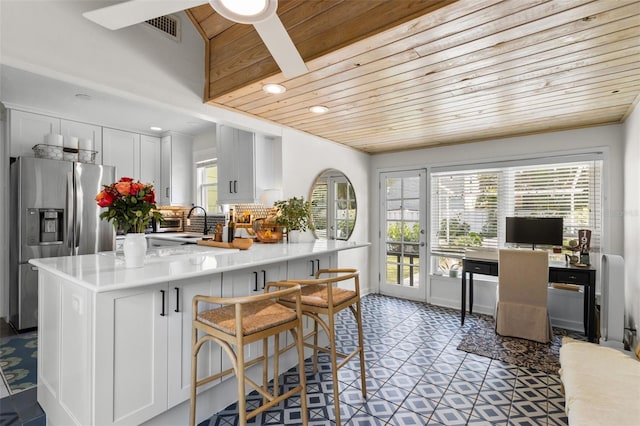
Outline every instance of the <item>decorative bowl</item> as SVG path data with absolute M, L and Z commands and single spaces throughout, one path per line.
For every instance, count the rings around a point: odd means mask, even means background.
M 269 229 L 266 229 L 261 229 L 256 232 L 257 237 L 260 242 L 265 243 L 276 243 L 282 240 L 282 231 Z

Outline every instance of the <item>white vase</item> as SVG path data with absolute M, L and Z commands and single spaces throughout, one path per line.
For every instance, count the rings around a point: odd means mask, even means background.
M 294 230 L 290 230 L 287 235 L 288 242 L 293 243 L 307 243 L 312 242 L 316 239 L 313 234 L 310 230 L 304 231 Z
M 146 235 L 143 233 L 127 233 L 125 236 L 125 240 L 123 246 L 125 265 L 126 268 L 136 268 L 143 267 L 147 246 Z

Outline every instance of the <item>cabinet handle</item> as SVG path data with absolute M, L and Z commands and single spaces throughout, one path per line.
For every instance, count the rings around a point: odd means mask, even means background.
M 234 193 L 237 193 L 237 180 L 234 180 L 234 184 L 233 185 L 234 189 Z
M 320 259 L 316 259 L 316 270 L 319 271 L 320 269 Z
M 174 311 L 178 313 L 179 311 L 180 313 L 179 306 L 179 300 L 180 294 L 179 296 L 180 290 L 178 287 L 175 287 L 176 293 L 176 307 Z
M 262 289 L 265 289 L 266 283 L 266 270 L 261 270 L 263 279 L 263 282 Z
M 171 197 L 170 196 L 170 187 L 166 187 L 165 192 L 166 199 L 167 198 Z
M 253 273 L 254 277 L 254 287 L 253 291 L 258 291 L 258 274 L 255 270 Z
M 233 193 L 232 186 L 232 182 L 234 182 L 230 180 L 229 183 L 229 193 Z
M 576 276 L 572 275 L 568 277 L 571 278 L 569 279 L 576 280 Z
M 162 294 L 162 307 L 161 311 L 160 316 L 166 316 L 165 309 L 165 290 L 160 290 L 160 291 Z
M 308 261 L 310 262 L 312 267 L 310 276 L 314 276 L 315 274 L 315 261 L 313 260 Z

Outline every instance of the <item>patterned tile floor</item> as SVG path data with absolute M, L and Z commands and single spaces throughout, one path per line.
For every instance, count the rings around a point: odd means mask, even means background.
M 353 360 L 339 371 L 341 420 L 344 425 L 532 425 L 567 425 L 567 419 L 564 413 L 564 401 L 559 377 L 456 350 L 469 327 L 476 319 L 473 315 L 468 316 L 464 327 L 460 326 L 459 311 L 406 300 L 377 295 L 367 295 L 362 301 L 367 373 L 367 398 L 363 401 L 360 384 L 358 360 Z M 312 374 L 310 359 L 305 366 L 307 373 L 307 390 L 310 425 L 335 425 L 331 373 L 327 357 L 322 354 L 318 374 Z M 251 420 L 250 425 L 300 425 L 300 401 L 296 396 Z M 347 352 L 355 340 L 355 321 L 348 311 L 343 311 L 336 331 L 342 352 Z M 198 426 L 236 425 L 238 420 L 236 405 L 231 405 Z M 280 376 L 279 384 L 284 391 L 297 382 L 297 371 L 293 369 Z M 248 407 L 260 405 L 260 399 L 255 392 L 248 397 Z

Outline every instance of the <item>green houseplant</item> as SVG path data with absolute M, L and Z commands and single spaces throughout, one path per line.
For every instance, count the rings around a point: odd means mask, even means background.
M 276 223 L 286 229 L 287 237 L 289 239 L 291 235 L 291 231 L 299 231 L 303 233 L 310 229 L 313 230 L 313 226 L 310 220 L 310 202 L 304 200 L 304 197 L 293 197 L 286 200 L 282 200 L 274 202 L 274 206 L 277 210 L 276 217 Z

